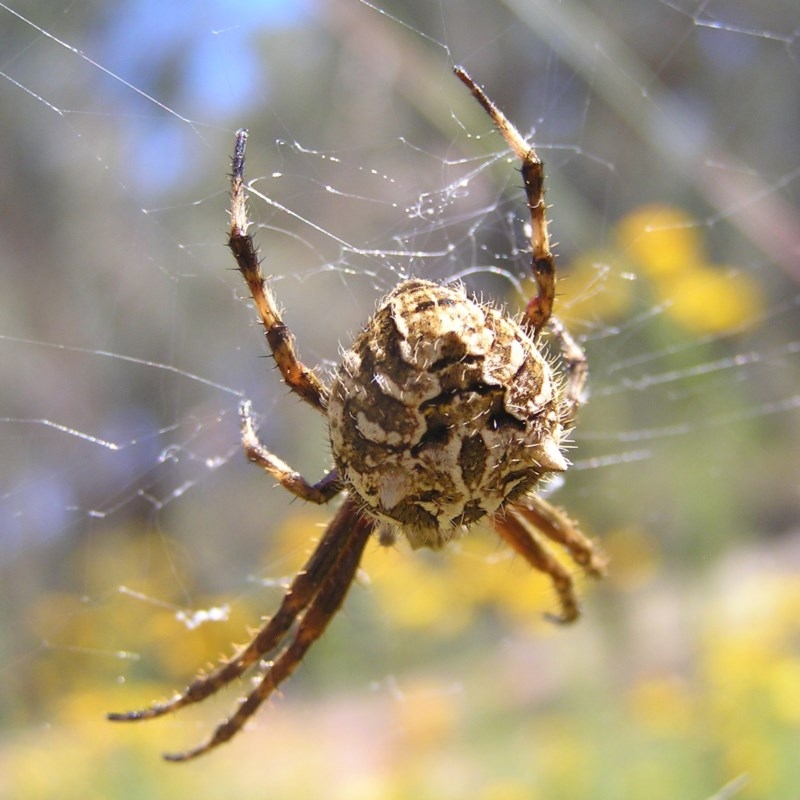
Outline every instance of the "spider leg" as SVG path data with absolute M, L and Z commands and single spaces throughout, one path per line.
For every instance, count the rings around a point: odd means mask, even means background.
M 564 396 L 561 406 L 561 424 L 567 428 L 573 423 L 582 399 L 583 390 L 588 376 L 588 365 L 585 353 L 558 318 L 551 316 L 548 322 L 548 327 L 558 342 L 562 359 L 566 368 L 567 378 L 564 390 Z
M 531 235 L 532 257 L 531 268 L 538 287 L 538 295 L 530 300 L 524 313 L 524 319 L 533 331 L 534 338 L 538 338 L 539 334 L 550 318 L 555 295 L 556 279 L 555 259 L 550 247 L 544 193 L 544 177 L 543 162 L 539 159 L 533 146 L 528 144 L 517 129 L 473 80 L 462 67 L 454 67 L 455 74 L 468 88 L 490 117 L 510 148 L 522 163 L 521 169 L 527 201 L 531 216 Z
M 337 469 L 331 470 L 317 484 L 311 484 L 301 475 L 267 449 L 258 438 L 252 417 L 250 401 L 244 401 L 240 408 L 242 444 L 247 458 L 270 474 L 284 488 L 304 500 L 320 504 L 327 503 L 344 488 Z
M 562 613 L 558 616 L 548 614 L 547 618 L 562 624 L 574 622 L 579 616 L 579 606 L 575 595 L 573 581 L 568 571 L 542 543 L 526 523 L 524 518 L 517 511 L 515 506 L 506 507 L 505 513 L 495 518 L 495 528 L 500 536 L 535 569 L 549 575 L 558 595 Z
M 232 162 L 229 248 L 235 257 L 238 267 L 248 286 L 265 331 L 266 339 L 284 379 L 288 386 L 304 400 L 323 413 L 327 404 L 328 391 L 316 374 L 299 360 L 292 334 L 283 321 L 277 307 L 275 298 L 261 271 L 258 253 L 253 237 L 246 232 L 250 224 L 247 212 L 247 193 L 244 181 L 245 154 L 247 135 L 247 130 L 239 130 L 236 134 L 235 150 Z
M 286 678 L 290 676 L 311 646 L 323 633 L 343 601 L 356 573 L 365 545 L 375 525 L 374 520 L 360 513 L 354 503 L 347 500 L 332 523 L 326 536 L 336 548 L 335 559 L 328 565 L 320 585 L 308 604 L 294 636 L 270 664 L 254 690 L 242 701 L 234 714 L 217 727 L 210 739 L 197 747 L 185 752 L 165 755 L 165 759 L 171 761 L 184 761 L 192 759 L 225 742 L 234 736 Z
M 536 495 L 531 495 L 514 504 L 513 512 L 542 533 L 549 539 L 561 545 L 567 550 L 574 561 L 589 575 L 596 578 L 605 577 L 607 570 L 606 558 L 598 552 L 591 540 L 583 534 L 572 520 L 561 510 Z
M 372 520 L 359 515 L 352 500 L 345 500 L 305 566 L 292 581 L 277 612 L 259 631 L 252 641 L 232 658 L 207 675 L 198 677 L 180 694 L 167 701 L 154 704 L 144 709 L 127 712 L 109 714 L 107 718 L 112 721 L 136 721 L 154 718 L 176 711 L 183 707 L 203 700 L 239 677 L 261 658 L 279 646 L 295 621 L 315 600 L 324 590 L 325 584 L 337 580 L 340 564 L 345 563 L 344 574 L 349 568 L 349 561 L 344 561 L 346 552 L 356 549 L 356 565 L 367 538 L 374 526 Z M 341 588 L 341 595 L 336 606 L 331 609 L 330 616 L 334 613 L 347 589 L 346 585 Z M 354 566 L 349 572 L 348 584 L 355 570 Z

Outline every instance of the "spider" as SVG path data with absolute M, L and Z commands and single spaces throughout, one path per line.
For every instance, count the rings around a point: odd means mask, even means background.
M 141 710 L 109 714 L 111 721 L 152 719 L 205 699 L 253 668 L 260 669 L 259 681 L 234 712 L 199 747 L 163 756 L 172 762 L 192 759 L 231 739 L 295 668 L 327 627 L 353 582 L 365 544 L 373 533 L 386 545 L 402 532 L 414 547 L 438 549 L 478 520 L 487 518 L 501 537 L 534 568 L 550 576 L 561 608 L 554 621 L 569 624 L 580 615 L 569 570 L 554 556 L 539 534 L 558 544 L 589 576 L 600 577 L 605 573 L 605 559 L 566 514 L 535 494 L 536 486 L 550 474 L 568 469 L 561 449 L 581 401 L 588 368 L 582 349 L 552 313 L 556 280 L 554 257 L 550 250 L 543 187 L 543 166 L 535 151 L 462 67 L 453 71 L 483 107 L 522 165 L 521 169 L 531 220 L 532 270 L 538 289 L 519 318 L 469 297 L 463 287 L 410 278 L 391 291 L 342 357 L 329 386 L 299 360 L 293 336 L 280 315 L 273 292 L 261 273 L 256 243 L 249 233 L 244 167 L 247 131 L 237 131 L 232 163 L 229 247 L 248 286 L 275 361 L 288 387 L 328 420 L 334 468 L 313 485 L 265 447 L 258 439 L 249 402 L 240 406 L 242 441 L 246 456 L 298 498 L 324 505 L 341 493 L 345 497 L 310 558 L 292 582 L 277 611 L 246 646 L 207 675 L 198 676 L 181 694 Z M 538 344 L 547 329 L 561 348 L 562 375 L 543 355 Z

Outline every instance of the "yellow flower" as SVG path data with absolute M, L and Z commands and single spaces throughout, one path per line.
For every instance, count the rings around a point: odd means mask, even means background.
M 668 313 L 671 317 L 688 329 L 702 334 L 725 333 L 752 322 L 763 307 L 763 296 L 760 288 L 748 275 L 719 266 L 697 265 L 694 269 L 676 277 L 668 283 L 659 286 L 661 296 L 670 301 Z
M 775 716 L 790 725 L 800 725 L 800 659 L 795 657 L 784 657 L 778 659 L 772 664 L 768 678 L 768 687 Z
M 659 734 L 677 736 L 683 736 L 691 730 L 693 713 L 693 701 L 682 682 L 670 676 L 652 678 L 641 682 L 632 689 L 629 699 L 633 713 L 645 727 Z
M 667 206 L 653 205 L 643 207 L 624 218 L 617 226 L 617 236 L 626 256 L 639 264 L 650 277 L 661 280 L 681 275 L 698 263 L 704 260 L 703 244 L 695 222 L 683 210 Z
M 651 278 L 660 299 L 667 304 L 667 315 L 687 329 L 702 335 L 725 333 L 752 322 L 763 308 L 763 296 L 759 285 L 749 276 L 736 268 L 709 263 L 697 223 L 683 210 L 667 206 L 652 205 L 640 208 L 623 219 L 617 227 L 617 236 L 626 256 L 634 262 L 641 272 Z

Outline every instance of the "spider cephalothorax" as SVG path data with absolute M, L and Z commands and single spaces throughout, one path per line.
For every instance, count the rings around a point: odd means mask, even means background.
M 414 279 L 401 283 L 385 299 L 343 358 L 334 378 L 328 405 L 331 444 L 337 469 L 349 492 L 363 502 L 364 509 L 382 520 L 397 524 L 414 546 L 440 547 L 456 530 L 500 509 L 505 503 L 531 490 L 546 473 L 568 468 L 559 446 L 562 436 L 558 388 L 547 363 L 522 325 L 495 307 L 469 299 L 463 288 Z
M 175 761 L 189 760 L 230 739 L 296 667 L 338 610 L 353 580 L 365 545 L 374 532 L 384 544 L 402 531 L 414 547 L 440 547 L 457 532 L 486 516 L 500 536 L 535 568 L 549 575 L 559 598 L 558 622 L 572 622 L 579 614 L 570 572 L 551 552 L 543 538 L 558 543 L 588 575 L 602 576 L 605 562 L 568 516 L 534 493 L 538 483 L 550 473 L 568 468 L 560 446 L 579 406 L 586 375 L 586 359 L 580 347 L 552 314 L 557 273 L 547 234 L 542 165 L 533 149 L 461 67 L 454 70 L 491 118 L 520 162 L 531 224 L 531 270 L 539 290 L 517 320 L 495 306 L 470 299 L 460 285 L 445 286 L 419 279 L 406 280 L 390 292 L 342 358 L 330 389 L 298 357 L 292 336 L 262 275 L 256 245 L 249 234 L 244 177 L 246 131 L 237 132 L 231 180 L 231 227 L 229 245 L 250 291 L 272 353 L 287 385 L 313 408 L 327 416 L 335 467 L 316 484 L 310 483 L 259 442 L 248 401 L 241 406 L 242 441 L 247 456 L 297 497 L 322 505 L 342 492 L 346 496 L 303 570 L 293 580 L 278 610 L 249 643 L 208 675 L 198 677 L 179 695 L 141 710 L 108 715 L 111 720 L 128 721 L 158 717 L 204 699 L 252 669 L 262 668 L 255 687 L 203 745 L 165 758 Z M 547 328 L 561 350 L 558 368 L 543 357 L 538 343 Z

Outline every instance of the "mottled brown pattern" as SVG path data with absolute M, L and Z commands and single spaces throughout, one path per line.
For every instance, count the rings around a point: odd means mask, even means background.
M 461 286 L 443 286 L 424 280 L 409 280 L 399 285 L 385 299 L 342 360 L 331 389 L 328 411 L 333 457 L 347 490 L 363 502 L 363 508 L 383 521 L 400 524 L 413 546 L 439 547 L 464 526 L 498 511 L 507 499 L 532 489 L 545 473 L 567 469 L 559 447 L 564 434 L 560 420 L 559 397 L 550 367 L 522 326 L 496 308 L 469 299 Z

